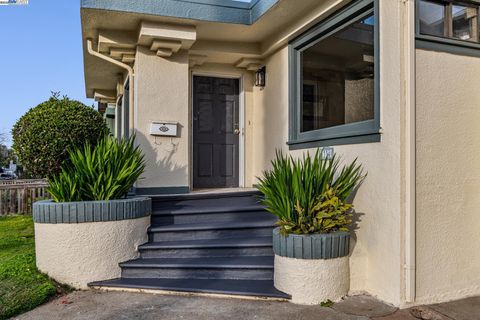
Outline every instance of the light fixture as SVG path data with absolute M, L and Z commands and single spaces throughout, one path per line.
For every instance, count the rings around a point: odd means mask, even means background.
M 266 67 L 264 66 L 256 71 L 255 76 L 255 86 L 260 87 L 265 87 L 266 81 Z

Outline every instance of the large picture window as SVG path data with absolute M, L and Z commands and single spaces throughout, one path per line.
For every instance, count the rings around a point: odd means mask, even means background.
M 417 12 L 419 28 L 419 33 L 423 35 L 447 38 L 475 43 L 479 43 L 479 21 L 478 17 L 479 11 L 479 6 L 465 2 L 425 0 L 419 0 L 417 8 Z
M 449 53 L 479 57 L 480 55 L 480 2 L 467 0 L 463 1 L 449 0 L 416 0 L 416 47 L 420 49 L 449 52 Z
M 290 44 L 290 139 L 289 143 L 292 148 L 300 148 L 318 145 L 328 145 L 379 141 L 378 84 L 377 25 L 374 0 L 357 2 L 311 30 Z

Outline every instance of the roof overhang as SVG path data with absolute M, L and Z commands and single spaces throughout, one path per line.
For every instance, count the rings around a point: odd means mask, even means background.
M 160 57 L 167 58 L 182 50 L 188 50 L 190 67 L 210 63 L 227 64 L 252 71 L 257 69 L 261 65 L 264 58 L 310 27 L 317 21 L 352 0 L 255 0 L 251 2 L 226 0 L 82 0 L 81 16 L 85 83 L 87 97 L 95 97 L 101 101 L 111 101 L 110 91 L 121 93 L 126 70 L 89 54 L 87 48 L 87 39 L 91 39 L 95 51 L 130 66 L 134 65 L 137 45 L 147 48 Z
M 81 0 L 81 8 L 105 10 L 134 13 L 188 19 L 216 22 L 230 23 L 250 25 L 254 23 L 270 9 L 279 0 L 256 0 L 250 1 L 222 0 L 158 0 L 154 1 L 148 0 L 116 1 L 106 0 Z

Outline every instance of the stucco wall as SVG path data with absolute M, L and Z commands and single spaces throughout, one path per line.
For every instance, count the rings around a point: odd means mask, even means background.
M 476 58 L 431 51 L 417 50 L 416 55 L 417 74 L 416 79 L 416 128 L 417 174 L 416 178 L 417 218 L 417 297 L 418 303 L 443 301 L 480 293 L 480 220 L 479 216 L 480 198 L 480 124 L 480 92 L 479 88 L 480 58 Z
M 188 93 L 189 77 L 188 54 L 182 51 L 169 58 L 160 58 L 146 48 L 139 46 L 136 54 L 135 71 L 136 92 L 135 97 L 135 124 L 137 140 L 145 154 L 147 165 L 145 172 L 137 183 L 137 188 L 188 187 L 189 183 L 189 170 L 188 166 L 189 160 L 189 100 Z M 151 121 L 169 121 L 178 122 L 179 137 L 156 137 L 149 134 Z
M 150 224 L 150 216 L 142 218 L 107 222 L 60 224 L 51 224 L 35 223 L 36 262 L 39 270 L 47 274 L 59 282 L 80 289 L 86 289 L 89 282 L 112 279 L 120 277 L 121 270 L 118 264 L 137 257 L 137 247 L 147 241 L 147 229 Z
M 401 212 L 402 184 L 401 180 L 402 164 L 401 160 L 402 136 L 401 74 L 400 37 L 401 1 L 380 2 L 380 21 L 389 21 L 389 23 L 381 23 L 380 41 L 381 115 L 382 141 L 377 143 L 337 146 L 333 149 L 348 161 L 357 157 L 369 175 L 357 193 L 354 203 L 359 216 L 358 229 L 354 232 L 357 242 L 353 241 L 353 252 L 350 260 L 351 280 L 351 292 L 366 291 L 384 300 L 398 305 L 402 303 L 401 291 L 402 287 Z M 263 90 L 254 88 L 254 126 L 253 130 L 255 145 L 253 152 L 252 177 L 261 175 L 263 170 L 269 167 L 276 149 L 288 150 L 286 143 L 288 139 L 288 51 L 286 46 L 266 59 L 267 85 Z M 290 153 L 300 157 L 304 152 L 313 150 L 298 150 Z

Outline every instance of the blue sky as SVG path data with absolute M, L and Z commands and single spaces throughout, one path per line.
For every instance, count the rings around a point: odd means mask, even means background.
M 94 102 L 90 99 L 85 99 L 80 18 L 80 0 L 31 0 L 28 6 L 0 6 L 0 132 L 10 133 L 12 126 L 28 109 L 49 98 L 51 91 L 58 91 L 91 106 Z

